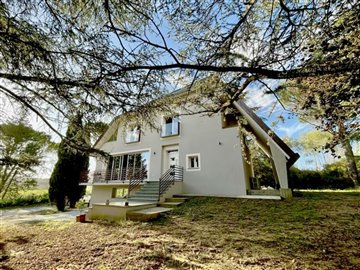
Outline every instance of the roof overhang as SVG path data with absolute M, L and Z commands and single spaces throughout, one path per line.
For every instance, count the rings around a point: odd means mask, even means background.
M 237 100 L 239 101 L 234 101 L 232 105 L 239 111 L 242 116 L 246 119 L 247 123 L 245 127 L 247 131 L 254 133 L 255 137 L 263 144 L 268 144 L 269 141 L 272 141 L 279 150 L 283 153 L 287 160 L 287 168 L 291 167 L 298 159 L 300 157 L 298 153 L 293 152 L 288 145 L 275 134 L 264 122 L 264 121 L 259 118 L 252 109 L 247 106 L 242 100 Z

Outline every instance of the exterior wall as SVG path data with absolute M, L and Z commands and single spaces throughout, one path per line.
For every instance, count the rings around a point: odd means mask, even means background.
M 174 196 L 172 195 L 181 194 L 183 193 L 182 183 L 180 182 L 175 182 L 174 185 L 170 186 L 166 191 L 165 193 L 161 195 L 159 202 L 165 202 L 166 198 L 171 198 Z
M 237 196 L 246 194 L 246 189 L 243 158 L 241 153 L 240 144 L 240 140 L 237 128 L 232 128 L 222 129 L 220 113 L 211 117 L 198 115 L 184 116 L 180 116 L 180 135 L 171 137 L 161 138 L 160 133 L 156 130 L 142 130 L 140 142 L 127 144 L 124 142 L 125 134 L 121 128 L 119 128 L 117 141 L 104 143 L 101 147 L 101 149 L 114 155 L 139 151 L 150 151 L 150 159 L 149 180 L 153 180 L 157 181 L 165 169 L 163 159 L 165 152 L 163 148 L 178 145 L 179 151 L 179 165 L 184 167 L 184 172 L 183 193 L 209 195 Z M 195 153 L 200 153 L 200 170 L 192 171 L 186 169 L 186 155 Z M 104 168 L 100 161 L 98 162 L 97 169 Z M 159 124 L 161 121 L 162 116 L 159 116 Z
M 115 185 L 108 184 L 104 185 L 93 185 L 92 190 L 92 194 L 90 202 L 91 206 L 92 204 L 101 203 L 105 203 L 108 199 L 109 201 L 110 202 L 117 202 L 124 201 L 124 199 L 122 198 L 112 198 L 112 193 L 114 188 L 128 188 L 128 185 Z M 133 189 L 131 193 L 132 195 L 132 193 L 137 191 L 137 189 Z
M 182 132 L 184 138 L 181 142 L 180 151 L 180 165 L 184 166 L 184 178 L 183 193 L 236 196 L 246 194 L 245 179 L 243 168 L 243 158 L 241 153 L 239 133 L 237 128 L 232 128 L 222 129 L 220 115 L 216 115 L 212 117 L 195 115 L 193 116 L 187 116 L 182 118 L 184 125 Z M 200 171 L 188 171 L 186 167 L 186 154 L 200 153 Z
M 92 191 L 91 202 L 90 200 L 91 205 L 95 203 L 103 203 L 107 200 L 111 199 L 112 193 L 112 187 L 108 186 L 94 186 L 92 187 Z

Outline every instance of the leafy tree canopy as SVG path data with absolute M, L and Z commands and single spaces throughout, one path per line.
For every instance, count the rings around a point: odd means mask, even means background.
M 95 121 L 109 113 L 119 113 L 137 109 L 146 121 L 153 121 L 154 111 L 168 110 L 167 104 L 160 102 L 157 98 L 163 95 L 178 78 L 198 79 L 217 73 L 221 82 L 237 82 L 231 85 L 231 96 L 235 98 L 250 84 L 260 83 L 266 79 L 300 78 L 336 74 L 344 76 L 359 70 L 359 58 L 356 51 L 349 53 L 341 48 L 341 60 L 331 65 L 326 64 L 333 57 L 322 56 L 320 63 L 307 53 L 318 49 L 309 45 L 319 35 L 323 36 L 329 51 L 345 43 L 333 34 L 336 30 L 327 31 L 335 20 L 340 29 L 346 28 L 350 40 L 357 40 L 355 29 L 359 19 L 355 15 L 351 24 L 341 24 L 342 15 L 349 10 L 359 13 L 358 1 L 332 1 L 328 0 L 308 1 L 281 1 L 254 0 L 241 2 L 233 0 L 225 1 L 215 0 L 195 1 L 191 0 L 125 1 L 106 0 L 101 2 L 93 0 L 84 2 L 80 1 L 31 0 L 27 1 L 13 0 L 0 3 L 0 79 L 0 92 L 9 98 L 15 100 L 35 113 L 51 126 L 48 116 L 58 115 L 66 118 L 80 110 L 88 120 Z
M 360 73 L 359 68 L 348 74 L 338 74 L 335 76 L 326 75 L 293 79 L 287 81 L 277 89 L 280 95 L 280 99 L 303 120 L 313 123 L 318 129 L 328 132 L 332 135 L 332 139 L 324 146 L 329 149 L 335 154 L 335 146 L 340 145 L 344 150 L 345 156 L 348 163 L 349 174 L 356 184 L 359 182 L 359 175 L 350 141 L 357 138 L 360 131 L 360 99 L 359 95 L 360 89 Z M 359 59 L 360 47 L 360 23 L 358 14 L 359 10 L 357 5 L 352 8 L 347 7 L 337 16 L 331 20 L 329 24 L 319 36 L 308 40 L 308 59 L 304 62 L 321 67 L 330 68 L 343 65 L 347 63 L 351 64 L 351 58 Z
M 49 136 L 42 132 L 39 132 L 34 130 L 23 122 L 18 122 L 16 123 L 12 123 L 0 124 L 0 197 L 3 199 L 8 192 L 17 192 L 26 182 L 25 180 L 30 177 L 36 167 L 40 165 L 45 152 L 53 149 L 53 144 L 50 140 Z

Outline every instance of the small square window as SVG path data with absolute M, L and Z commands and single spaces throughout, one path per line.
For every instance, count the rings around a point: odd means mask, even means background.
M 188 171 L 199 170 L 200 170 L 200 154 L 188 154 L 190 155 L 186 155 L 186 168 Z
M 238 115 L 234 113 L 230 113 L 228 114 L 222 113 L 221 118 L 222 129 L 223 128 L 229 128 L 238 127 L 238 119 L 239 119 Z
M 126 143 L 130 143 L 139 142 L 140 140 L 140 128 L 138 127 L 135 128 L 131 130 L 128 130 L 126 133 L 125 141 Z

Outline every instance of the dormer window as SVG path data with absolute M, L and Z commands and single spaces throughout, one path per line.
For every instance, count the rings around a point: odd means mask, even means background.
M 223 112 L 221 116 L 222 126 L 222 128 L 229 128 L 238 127 L 238 122 L 239 116 L 237 114 L 233 113 L 225 113 Z
M 161 133 L 161 137 L 165 137 L 179 135 L 180 133 L 180 124 L 178 115 L 173 117 L 164 117 L 163 120 Z
M 140 128 L 138 127 L 136 127 L 132 129 L 127 131 L 126 133 L 125 140 L 126 143 L 132 143 L 139 142 L 140 140 Z

